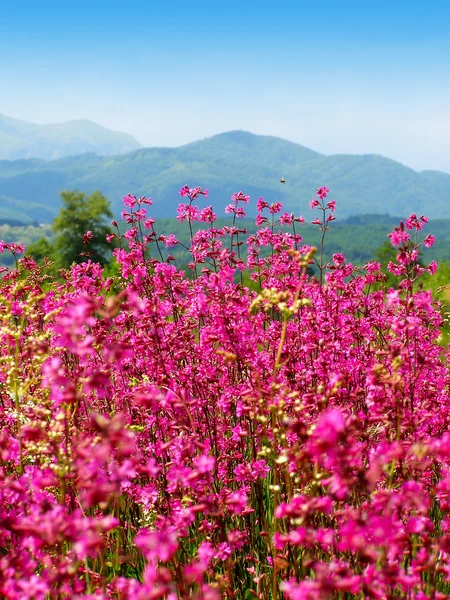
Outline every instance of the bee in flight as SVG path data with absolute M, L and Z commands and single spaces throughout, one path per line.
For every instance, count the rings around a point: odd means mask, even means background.
M 280 180 L 280 181 L 282 184 L 286 183 L 286 181 L 284 177 L 283 176 Z

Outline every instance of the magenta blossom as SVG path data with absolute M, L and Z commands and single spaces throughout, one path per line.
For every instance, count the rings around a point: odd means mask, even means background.
M 84 244 L 89 244 L 92 239 L 93 239 L 93 235 L 92 231 L 88 231 L 82 236 L 82 240 Z
M 325 199 L 328 193 L 329 193 L 329 189 L 325 186 L 324 186 L 317 189 L 316 194 L 321 200 Z

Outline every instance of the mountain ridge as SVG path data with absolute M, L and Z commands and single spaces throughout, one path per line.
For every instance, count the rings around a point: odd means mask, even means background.
M 253 198 L 247 209 L 249 216 L 255 216 L 257 198 L 262 195 L 267 201 L 283 201 L 286 210 L 307 215 L 309 202 L 317 187 L 325 185 L 331 189 L 331 195 L 338 203 L 338 213 L 343 219 L 353 215 L 372 213 L 406 216 L 415 212 L 437 218 L 446 214 L 450 193 L 450 174 L 438 171 L 416 171 L 394 160 L 375 154 L 353 155 L 346 154 L 324 155 L 299 144 L 271 136 L 262 136 L 243 131 L 231 131 L 177 147 L 141 148 L 119 156 L 99 156 L 91 153 L 49 161 L 34 159 L 14 161 L 0 161 L 0 196 L 9 199 L 8 212 L 11 216 L 21 209 L 27 221 L 27 203 L 32 202 L 34 216 L 38 206 L 45 207 L 46 222 L 49 214 L 56 214 L 60 204 L 59 194 L 62 189 L 78 189 L 87 193 L 100 189 L 111 201 L 116 214 L 120 213 L 122 197 L 128 193 L 151 196 L 155 202 L 149 212 L 155 217 L 174 217 L 180 198 L 177 191 L 185 184 L 210 188 L 210 198 L 207 202 L 221 215 L 232 193 L 242 189 Z M 0 219 L 4 207 L 0 198 Z M 286 181 L 285 185 L 280 183 L 282 176 Z
M 68 156 L 76 155 L 90 151 L 104 155 L 127 153 L 142 146 L 129 134 L 110 130 L 88 119 L 78 119 L 60 123 L 53 123 L 41 125 L 13 118 L 0 114 L 0 159 L 9 160 L 39 158 L 52 160 Z

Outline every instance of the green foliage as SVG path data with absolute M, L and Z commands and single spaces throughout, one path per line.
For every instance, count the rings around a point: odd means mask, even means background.
M 26 251 L 39 263 L 43 263 L 45 258 L 50 258 L 54 264 L 54 272 L 59 268 L 67 268 L 74 262 L 79 263 L 89 259 L 103 265 L 108 262 L 111 246 L 106 240 L 106 235 L 111 229 L 105 218 L 113 218 L 108 199 L 99 191 L 93 193 L 89 196 L 76 190 L 62 192 L 62 206 L 52 225 L 52 236 L 48 235 L 39 239 L 28 245 Z M 92 238 L 87 245 L 82 238 L 88 231 L 92 232 Z
M 444 321 L 442 328 L 441 339 L 440 341 L 442 345 L 447 345 L 450 341 L 450 263 L 449 260 L 439 263 L 436 273 L 434 275 L 424 274 L 422 281 L 422 286 L 424 289 L 431 290 L 433 295 L 434 299 L 440 302 L 442 306 L 441 310 Z
M 88 196 L 76 190 L 74 191 L 63 191 L 61 195 L 62 201 L 62 208 L 54 220 L 53 229 L 55 236 L 53 251 L 61 267 L 67 268 L 74 262 L 81 263 L 89 258 L 93 261 L 105 264 L 111 246 L 106 240 L 106 234 L 111 230 L 110 226 L 106 224 L 105 219 L 113 217 L 108 199 L 99 190 Z M 88 231 L 92 232 L 92 238 L 89 244 L 84 244 L 83 237 Z
M 37 263 L 42 264 L 45 258 L 53 258 L 54 248 L 52 244 L 48 238 L 43 237 L 34 243 L 29 245 L 26 250 L 27 254 L 31 255 Z

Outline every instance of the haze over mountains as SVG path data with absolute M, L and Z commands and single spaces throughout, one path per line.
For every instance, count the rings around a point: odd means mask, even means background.
M 109 130 L 89 120 L 76 120 L 63 123 L 40 125 L 19 120 L 0 114 L 0 159 L 7 159 L 11 160 L 31 158 L 39 158 L 50 160 L 91 152 L 102 155 L 113 155 L 126 153 L 137 149 L 142 146 L 130 135 Z
M 308 203 L 319 185 L 327 185 L 331 190 L 330 197 L 338 202 L 337 215 L 343 218 L 364 214 L 387 214 L 406 217 L 413 211 L 433 218 L 446 217 L 450 200 L 450 174 L 436 171 L 417 172 L 395 161 L 376 155 L 324 155 L 297 144 L 273 137 L 256 135 L 242 131 L 232 131 L 176 148 L 144 148 L 119 156 L 101 156 L 91 153 L 49 161 L 34 159 L 0 162 L 0 220 L 9 218 L 24 221 L 50 222 L 59 209 L 61 189 L 77 189 L 89 193 L 99 188 L 110 200 L 117 215 L 122 209 L 122 197 L 128 193 L 150 196 L 154 199 L 149 212 L 153 217 L 174 217 L 180 200 L 178 190 L 183 185 L 209 187 L 210 197 L 203 204 L 212 204 L 220 217 L 233 192 L 241 190 L 250 195 L 252 200 L 246 211 L 249 216 L 255 215 L 256 200 L 262 195 L 268 202 L 280 200 L 288 211 L 309 215 Z M 287 180 L 285 184 L 280 183 L 281 176 Z

